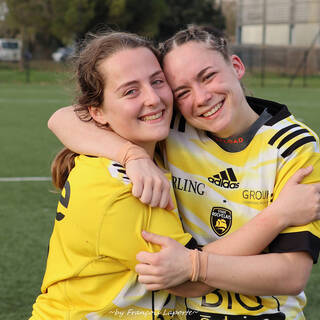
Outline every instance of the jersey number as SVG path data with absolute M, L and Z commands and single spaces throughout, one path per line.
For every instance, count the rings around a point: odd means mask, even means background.
M 241 299 L 241 295 L 237 293 L 236 292 L 235 297 L 236 301 L 245 309 L 250 311 L 254 311 L 259 310 L 263 307 L 261 298 L 258 296 L 255 297 L 257 301 L 257 305 L 255 306 L 250 306 L 246 305 L 244 301 Z M 211 303 L 206 300 L 206 296 L 203 296 L 201 305 L 206 307 L 210 307 L 213 308 L 218 307 L 222 304 L 223 300 L 223 296 L 221 294 L 219 289 L 215 289 L 211 294 L 213 294 L 217 296 L 218 300 L 216 303 Z M 228 305 L 228 309 L 232 309 L 232 306 L 233 302 L 231 294 L 228 291 L 227 293 Z
M 59 200 L 60 201 L 61 205 L 67 208 L 69 203 L 70 197 L 70 184 L 68 180 L 67 180 L 64 187 L 65 192 L 65 196 L 62 195 L 62 192 Z M 56 215 L 56 219 L 57 221 L 61 221 L 65 216 L 63 213 L 59 212 L 57 212 Z

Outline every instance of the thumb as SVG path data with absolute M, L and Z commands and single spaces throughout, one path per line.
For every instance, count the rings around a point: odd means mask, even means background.
M 168 241 L 168 237 L 163 236 L 156 234 L 145 231 L 142 231 L 142 236 L 145 240 L 154 244 L 157 244 L 161 246 L 161 247 L 165 247 L 166 246 Z
M 294 174 L 289 180 L 290 180 L 290 183 L 297 184 L 301 183 L 304 178 L 310 174 L 313 170 L 313 166 L 309 165 L 311 166 L 309 166 L 305 168 L 301 168 L 297 171 Z
M 168 203 L 165 209 L 169 211 L 170 211 L 174 209 L 174 203 L 171 196 L 170 195 Z

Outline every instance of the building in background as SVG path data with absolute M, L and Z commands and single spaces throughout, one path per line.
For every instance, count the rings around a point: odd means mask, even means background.
M 269 45 L 310 46 L 315 41 L 314 46 L 320 46 L 320 0 L 237 0 L 237 34 L 236 38 L 238 44 L 262 44 Z
M 6 16 L 8 12 L 8 8 L 5 1 L 0 1 L 0 21 L 4 21 Z
M 301 75 L 318 75 L 320 72 L 320 0 L 216 0 L 216 4 L 221 6 L 223 12 L 226 17 L 227 25 L 227 34 L 231 35 L 232 45 L 233 52 L 239 55 L 245 63 L 248 71 L 256 71 L 262 74 L 269 71 L 292 76 Z M 234 37 L 228 29 L 228 25 L 232 26 L 232 18 L 234 21 Z

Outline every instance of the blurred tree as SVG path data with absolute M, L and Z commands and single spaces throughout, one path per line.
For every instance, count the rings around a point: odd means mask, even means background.
M 94 16 L 90 21 L 88 25 L 89 26 L 88 30 L 93 31 L 105 30 L 107 25 L 110 29 L 128 31 L 138 33 L 146 36 L 153 37 L 157 35 L 159 31 L 159 23 L 169 11 L 166 0 L 94 0 Z
M 9 9 L 6 18 L 6 23 L 12 31 L 15 29 L 22 41 L 22 52 L 30 49 L 30 43 L 34 42 L 34 38 L 42 39 L 45 44 L 54 38 L 66 45 L 73 41 L 76 34 L 82 32 L 87 29 L 87 24 L 94 15 L 94 1 L 86 0 L 23 0 L 5 0 Z M 21 66 L 23 68 L 24 62 L 22 57 Z
M 214 0 L 166 0 L 167 4 L 170 9 L 167 14 L 165 18 L 160 22 L 159 29 L 158 39 L 162 41 L 173 35 L 177 31 L 183 28 L 192 23 L 210 25 L 223 30 L 225 29 L 225 19 L 220 9 L 220 7 L 216 8 Z
M 88 31 L 96 31 L 110 27 L 114 29 L 134 32 L 161 40 L 171 36 L 174 32 L 190 23 L 209 24 L 224 29 L 225 21 L 221 11 L 214 6 L 214 0 L 67 0 L 5 0 L 8 8 L 5 24 L 22 39 L 24 49 L 30 50 L 30 43 L 37 43 L 37 49 L 42 42 L 43 51 L 47 50 L 47 52 L 60 43 L 66 45 L 81 38 Z
M 49 32 L 62 42 L 63 44 L 68 45 L 77 38 L 77 35 L 82 33 L 86 31 L 90 22 L 94 18 L 95 12 L 95 1 L 85 0 L 47 0 L 48 4 L 49 4 L 48 9 L 50 10 L 51 20 Z
M 115 5 L 111 6 L 110 9 L 109 21 L 118 25 L 123 30 L 127 30 L 147 36 L 151 37 L 155 37 L 159 32 L 159 24 L 165 17 L 168 14 L 169 10 L 166 0 L 114 0 L 110 1 Z M 122 4 L 120 7 L 120 2 Z
M 6 24 L 11 30 L 15 31 L 19 34 L 22 41 L 22 50 L 23 54 L 26 50 L 29 50 L 29 44 L 32 40 L 38 30 L 44 30 L 48 29 L 49 25 L 48 20 L 46 16 L 46 5 L 44 1 L 38 0 L 27 0 L 23 1 L 19 0 L 5 0 L 8 8 L 8 13 L 6 17 Z M 22 58 L 20 62 L 20 65 L 23 70 L 24 66 L 24 56 L 22 53 Z

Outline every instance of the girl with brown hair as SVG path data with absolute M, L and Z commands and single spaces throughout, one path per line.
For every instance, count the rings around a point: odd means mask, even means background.
M 162 246 L 162 250 L 157 253 L 142 252 L 137 256 L 141 264 L 135 267 L 139 274 L 139 280 L 150 290 L 169 288 L 171 292 L 191 298 L 179 299 L 179 311 L 185 311 L 183 319 L 304 319 L 302 310 L 306 301 L 302 291 L 308 279 L 313 263 L 317 261 L 319 250 L 319 221 L 296 228 L 297 222 L 311 213 L 312 217 L 301 224 L 319 218 L 319 139 L 311 130 L 292 116 L 286 106 L 270 101 L 245 96 L 240 81 L 246 70 L 240 58 L 229 53 L 227 42 L 221 33 L 205 28 L 192 26 L 167 41 L 162 48 L 163 68 L 173 92 L 178 109 L 171 122 L 171 131 L 165 145 L 165 159 L 173 175 L 173 181 L 184 229 L 190 232 L 200 245 L 205 245 L 204 251 L 210 251 L 209 255 L 186 249 L 170 238 L 144 233 L 144 239 Z M 71 147 L 99 154 L 117 155 L 116 151 L 102 148 L 107 143 L 121 149 L 125 142 L 114 144 L 113 139 L 120 139 L 108 133 L 101 141 L 69 136 L 66 140 Z M 157 191 L 162 189 L 161 183 L 152 188 L 146 179 L 142 179 L 146 190 L 136 192 L 146 203 L 166 205 Z M 81 131 L 85 128 L 75 122 L 69 111 L 57 112 L 55 117 L 68 119 L 72 124 L 72 130 Z M 138 159 L 127 163 L 126 167 L 142 162 L 144 166 L 152 161 Z M 102 132 L 92 127 L 84 129 L 99 138 Z M 64 141 L 67 135 L 60 134 L 65 125 L 61 124 L 55 131 Z M 316 184 L 310 186 L 299 183 L 309 173 L 304 182 Z M 299 213 L 293 220 L 291 215 L 296 209 Z M 290 178 L 297 169 L 304 167 L 294 177 Z M 139 176 L 148 176 L 145 168 Z M 267 247 L 265 254 L 259 254 Z M 310 164 L 315 168 L 311 173 Z

